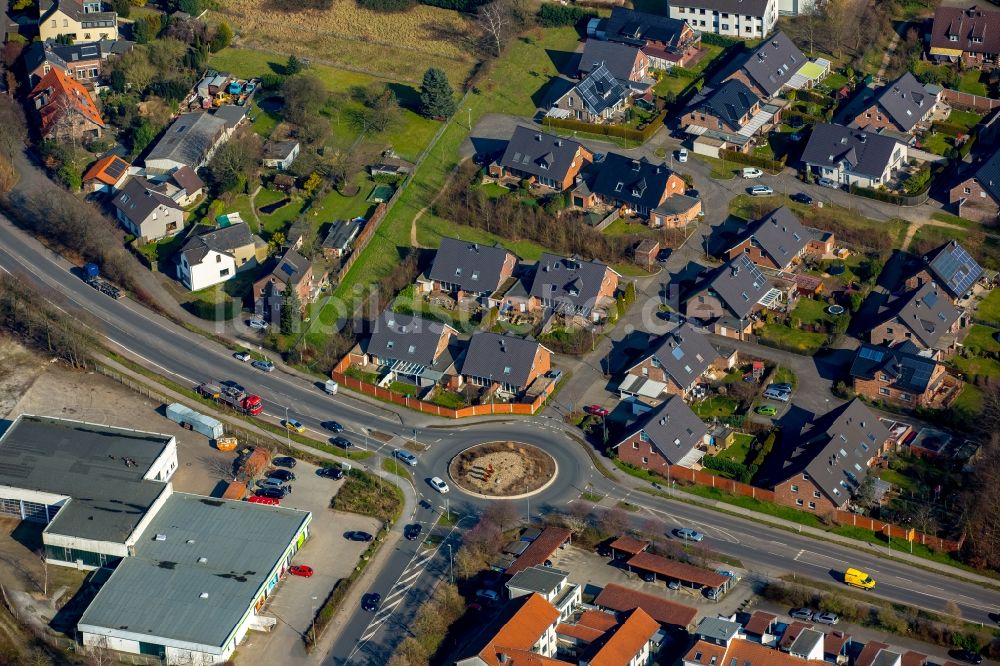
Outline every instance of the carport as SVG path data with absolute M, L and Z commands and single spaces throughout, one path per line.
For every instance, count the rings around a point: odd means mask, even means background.
M 629 559 L 626 563 L 630 571 L 635 570 L 652 573 L 658 577 L 668 580 L 678 581 L 681 585 L 695 589 L 714 589 L 719 597 L 729 589 L 733 579 L 727 576 L 695 566 L 675 561 L 656 555 L 645 552 L 640 552 Z
M 628 557 L 633 556 L 646 550 L 650 544 L 646 541 L 627 536 L 623 536 L 608 544 L 614 559 L 624 559 Z

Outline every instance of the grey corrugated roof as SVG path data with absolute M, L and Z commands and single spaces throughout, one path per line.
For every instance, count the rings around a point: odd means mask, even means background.
M 644 46 L 647 40 L 651 40 L 672 46 L 676 46 L 685 28 L 685 22 L 680 20 L 616 6 L 612 8 L 611 16 L 606 20 L 605 33 L 609 40 L 619 41 L 640 46 Z
M 925 259 L 929 271 L 935 280 L 939 284 L 954 298 L 961 298 L 982 275 L 983 269 L 958 241 L 952 240 L 925 255 Z
M 79 629 L 104 628 L 116 635 L 127 633 L 152 643 L 190 643 L 221 648 L 229 641 L 244 615 L 253 605 L 269 574 L 311 517 L 309 513 L 288 508 L 173 493 L 152 519 L 135 546 L 135 555 L 123 560 L 87 608 L 79 622 Z M 156 535 L 165 535 L 165 540 L 156 541 Z
M 769 282 L 745 254 L 741 254 L 718 269 L 707 284 L 708 288 L 716 293 L 733 314 L 740 320 L 746 319 L 763 296 L 767 294 L 771 287 Z
M 222 105 L 216 109 L 214 114 L 216 118 L 225 122 L 226 127 L 230 129 L 234 128 L 246 117 L 248 110 L 248 106 L 228 105 Z
M 569 171 L 581 145 L 577 142 L 523 126 L 517 126 L 499 162 L 501 166 L 528 174 L 562 181 Z
M 680 396 L 672 395 L 646 415 L 633 427 L 628 430 L 628 435 L 621 440 L 625 441 L 637 432 L 642 431 L 648 436 L 650 442 L 672 464 L 676 464 L 699 446 L 708 430 L 708 426 L 697 417 Z
M 590 309 L 596 307 L 602 283 L 609 269 L 605 263 L 563 257 L 547 253 L 543 253 L 535 267 L 535 272 L 529 293 L 533 297 L 555 303 L 557 308 L 562 304 Z
M 902 76 L 886 85 L 877 92 L 876 101 L 903 131 L 910 131 L 931 109 L 935 102 L 933 97 L 916 78 L 913 74 L 907 71 Z
M 997 148 L 991 157 L 984 161 L 975 174 L 976 181 L 991 195 L 997 204 L 1000 204 L 1000 148 Z
M 789 650 L 791 654 L 802 657 L 811 654 L 812 651 L 823 643 L 825 636 L 823 632 L 813 629 L 807 628 L 802 630 L 793 642 Z
M 786 267 L 805 247 L 810 237 L 809 233 L 792 211 L 785 206 L 781 206 L 756 222 L 748 230 L 748 236 L 753 238 L 764 252 L 774 260 L 780 268 Z
M 603 63 L 614 77 L 622 81 L 629 80 L 636 60 L 640 51 L 637 47 L 621 43 L 592 39 L 588 39 L 585 44 L 580 63 L 580 71 L 589 72 L 596 66 Z
M 621 83 L 603 63 L 594 68 L 578 83 L 574 87 L 586 108 L 592 115 L 600 115 L 606 110 L 613 107 L 628 97 L 629 93 L 629 88 Z
M 597 172 L 589 184 L 590 190 L 607 200 L 620 202 L 651 209 L 657 208 L 666 189 L 667 182 L 673 173 L 664 162 L 650 162 L 644 157 L 636 159 L 612 152 L 607 154 L 605 160 L 599 164 Z
M 779 31 L 760 44 L 758 48 L 747 55 L 742 67 L 750 78 L 770 97 L 775 96 L 807 60 L 798 48 L 785 33 Z
M 706 336 L 689 323 L 684 323 L 663 336 L 659 343 L 646 358 L 653 358 L 674 381 L 679 386 L 686 389 L 702 375 L 719 355 Z
M 830 123 L 818 123 L 814 128 L 803 152 L 802 160 L 805 164 L 832 167 L 844 161 L 852 172 L 869 177 L 881 177 L 891 160 L 899 142 L 891 137 Z
M 209 113 L 197 112 L 195 113 L 183 113 L 165 130 L 164 134 L 146 157 L 146 161 L 161 159 L 173 161 L 193 167 L 200 165 L 226 127 L 226 121 Z
M 868 461 L 877 454 L 878 450 L 889 437 L 888 430 L 859 398 L 855 399 L 833 410 L 814 422 L 814 429 L 800 447 L 808 458 L 805 470 L 821 490 L 838 506 L 846 502 L 868 473 Z
M 254 237 L 247 224 L 243 222 L 229 225 L 225 227 L 211 227 L 207 225 L 199 225 L 189 233 L 188 237 L 181 250 L 181 254 L 187 257 L 189 265 L 196 265 L 212 250 L 224 254 L 233 255 L 235 249 L 254 244 Z
M 754 105 L 761 101 L 742 81 L 733 78 L 723 83 L 712 91 L 704 93 L 699 102 L 692 103 L 695 109 L 703 111 L 721 119 L 737 128 L 741 128 L 740 119 L 749 113 Z
M 161 205 L 179 210 L 184 210 L 181 206 L 168 197 L 154 190 L 148 181 L 140 176 L 135 176 L 129 179 L 113 200 L 113 205 L 120 210 L 131 220 L 137 224 L 141 224 Z
M 155 499 L 165 490 L 165 483 L 143 479 L 151 465 L 162 455 L 170 440 L 171 436 L 22 414 L 0 438 L 0 485 L 72 497 L 48 528 L 52 532 L 83 538 L 124 543 Z M 125 455 L 136 462 L 135 466 L 125 464 Z
M 358 219 L 354 219 L 349 221 L 338 220 L 334 222 L 322 243 L 322 247 L 344 251 L 360 231 L 364 225 L 364 220 Z
M 680 194 L 676 194 L 668 197 L 664 202 L 655 208 L 655 212 L 661 213 L 665 215 L 674 215 L 683 213 L 688 211 L 698 203 L 699 199 Z
M 927 390 L 931 376 L 937 364 L 933 359 L 919 355 L 916 347 L 910 341 L 892 347 L 863 343 L 856 353 L 850 369 L 850 377 L 868 380 L 873 380 L 881 372 L 892 379 L 891 386 L 900 390 L 920 394 Z
M 698 636 L 702 637 L 709 640 L 714 643 L 719 643 L 726 645 L 736 636 L 741 632 L 742 626 L 738 623 L 721 618 L 715 617 L 704 617 L 698 624 L 694 632 Z
M 179 187 L 183 188 L 188 196 L 196 192 L 204 187 L 204 183 L 197 174 L 190 166 L 184 165 L 173 171 L 170 176 Z
M 286 159 L 299 144 L 294 140 L 289 140 L 285 141 L 268 141 L 264 146 L 264 158 L 282 160 Z
M 412 362 L 429 367 L 433 365 L 437 357 L 438 345 L 442 337 L 450 333 L 454 334 L 454 329 L 443 324 L 414 315 L 395 313 L 387 308 L 374 323 L 374 328 L 365 349 L 366 353 L 383 358 L 395 359 L 406 362 Z
M 555 592 L 569 576 L 569 572 L 551 567 L 535 565 L 517 572 L 506 584 L 507 589 L 519 589 L 532 591 L 547 596 Z
M 523 388 L 527 386 L 537 352 L 542 346 L 539 342 L 510 335 L 502 335 L 490 332 L 477 332 L 470 340 L 461 371 L 463 375 L 484 378 L 492 378 L 493 381 Z
M 960 315 L 959 311 L 934 283 L 928 283 L 890 300 L 880 309 L 875 326 L 895 318 L 912 331 L 913 333 L 926 348 L 933 348 L 943 334 L 947 332 Z
M 429 273 L 429 278 L 433 281 L 459 285 L 462 290 L 474 293 L 491 293 L 497 289 L 502 281 L 504 264 L 514 255 L 501 246 L 489 246 L 453 238 L 442 238 Z

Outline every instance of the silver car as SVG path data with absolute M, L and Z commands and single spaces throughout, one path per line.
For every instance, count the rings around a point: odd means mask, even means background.
M 813 613 L 810 609 L 806 608 L 795 608 L 790 611 L 789 615 L 794 619 L 805 621 L 811 621 L 813 618 Z
M 839 618 L 836 614 L 829 612 L 819 612 L 813 616 L 813 621 L 820 624 L 835 625 L 839 622 Z
M 396 449 L 393 453 L 394 457 L 407 464 L 407 465 L 414 466 L 418 464 L 418 458 L 413 453 L 404 450 Z

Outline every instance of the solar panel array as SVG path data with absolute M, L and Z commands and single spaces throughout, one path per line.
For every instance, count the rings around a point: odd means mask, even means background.
M 863 347 L 860 352 L 860 356 L 861 358 L 875 362 L 881 362 L 884 357 L 884 351 L 870 347 Z
M 982 272 L 980 267 L 961 245 L 955 244 L 941 251 L 932 264 L 934 268 L 946 282 L 950 291 L 956 295 L 963 295 L 978 279 Z
M 105 172 L 111 177 L 117 179 L 121 176 L 128 167 L 128 165 L 125 161 L 115 157 L 105 169 Z

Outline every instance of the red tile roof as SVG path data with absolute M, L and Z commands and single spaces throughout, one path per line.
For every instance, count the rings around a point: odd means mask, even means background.
M 876 641 L 871 641 L 866 644 L 858 655 L 855 661 L 855 666 L 871 666 L 880 651 L 889 648 L 887 644 Z
M 600 607 L 620 612 L 625 612 L 637 608 L 642 608 L 645 612 L 662 625 L 670 625 L 680 627 L 685 629 L 691 625 L 697 615 L 697 609 L 656 596 L 611 583 L 605 586 L 595 599 L 594 604 Z
M 739 639 L 733 639 L 726 648 L 699 640 L 689 651 L 685 657 L 685 661 L 695 664 L 714 665 L 720 666 L 732 663 L 742 666 L 823 666 L 825 662 L 817 660 L 809 660 L 794 656 L 757 643 Z
M 711 665 L 722 664 L 726 651 L 726 647 L 709 643 L 700 639 L 689 651 L 684 658 L 684 663 Z
M 47 97 L 44 104 L 38 110 L 41 120 L 42 133 L 46 135 L 66 110 L 73 109 L 101 128 L 106 127 L 96 105 L 87 90 L 77 81 L 68 77 L 60 68 L 52 68 L 36 85 L 30 94 L 33 100 L 43 94 Z
M 593 628 L 603 632 L 609 630 L 618 624 L 617 619 L 614 614 L 597 610 L 588 610 L 583 612 L 577 620 L 577 624 Z
M 845 645 L 851 640 L 851 636 L 839 630 L 837 631 L 832 631 L 826 634 L 824 640 L 824 654 L 839 654 Z
M 910 650 L 903 654 L 901 662 L 902 666 L 925 666 L 929 658 L 927 655 Z
M 129 167 L 129 163 L 120 157 L 112 154 L 100 159 L 91 166 L 85 174 L 83 178 L 83 182 L 87 182 L 91 180 L 97 180 L 108 185 L 115 185 L 119 180 L 127 171 Z
M 500 666 L 499 655 L 506 654 L 510 657 L 514 651 L 524 651 L 531 655 L 531 649 L 548 628 L 559 619 L 559 611 L 541 595 L 534 593 L 526 597 L 513 600 L 511 604 L 519 604 L 494 633 L 478 653 L 479 658 L 489 666 Z M 548 662 L 518 661 L 513 662 L 518 665 L 533 666 Z M 521 659 L 528 659 L 526 654 Z
M 628 536 L 620 537 L 610 544 L 611 549 L 620 551 L 635 555 L 645 550 L 649 545 L 648 541 L 641 540 Z
M 655 635 L 659 629 L 658 623 L 640 608 L 636 608 L 628 614 L 626 618 L 617 628 L 612 630 L 607 640 L 600 646 L 589 660 L 589 666 L 619 666 L 631 663 L 644 647 Z
M 568 636 L 586 643 L 592 643 L 605 635 L 606 631 L 579 624 L 572 624 L 560 623 L 556 629 L 557 634 L 564 636 Z
M 511 575 L 532 566 L 541 565 L 561 546 L 572 537 L 571 529 L 548 527 L 543 530 L 541 535 L 533 541 L 527 549 L 519 556 L 511 567 L 507 568 L 506 573 Z
M 653 572 L 662 576 L 714 588 L 724 585 L 730 578 L 714 572 L 649 553 L 643 552 L 635 555 L 627 561 L 629 567 Z
M 762 635 L 770 630 L 772 623 L 778 618 L 774 614 L 758 610 L 753 613 L 745 626 L 745 632 L 757 635 Z

